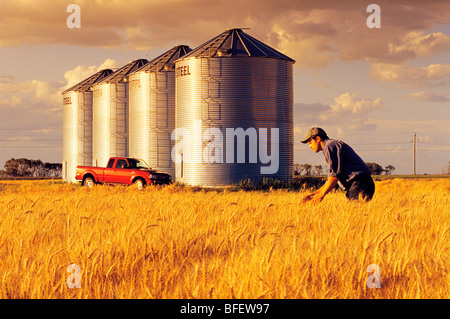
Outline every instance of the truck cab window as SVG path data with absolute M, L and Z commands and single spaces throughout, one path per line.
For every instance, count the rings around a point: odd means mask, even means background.
M 130 167 L 130 168 L 135 169 L 149 169 L 148 165 L 142 160 L 130 158 L 128 160 Z
M 120 159 L 118 160 L 117 161 L 116 168 L 119 169 L 125 169 L 129 168 L 128 165 L 127 161 Z
M 115 159 L 112 158 L 108 161 L 107 168 L 112 168 L 114 163 Z

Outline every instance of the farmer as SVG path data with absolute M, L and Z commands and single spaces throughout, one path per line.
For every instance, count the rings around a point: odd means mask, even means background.
M 328 178 L 325 184 L 319 189 L 303 198 L 301 202 L 306 202 L 312 200 L 313 204 L 321 202 L 327 193 L 334 189 L 337 184 L 346 192 L 346 197 L 350 200 L 357 200 L 361 197 L 364 201 L 371 201 L 375 190 L 375 186 L 368 167 L 364 162 L 354 151 L 351 147 L 342 141 L 330 139 L 322 128 L 316 127 L 312 127 L 308 132 L 305 138 L 300 142 L 308 143 L 310 148 L 316 153 L 323 151 L 325 159 L 329 166 Z

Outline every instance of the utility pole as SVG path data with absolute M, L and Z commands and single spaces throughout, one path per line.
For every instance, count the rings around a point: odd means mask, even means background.
M 413 142 L 413 175 L 416 175 L 416 133 L 414 133 Z

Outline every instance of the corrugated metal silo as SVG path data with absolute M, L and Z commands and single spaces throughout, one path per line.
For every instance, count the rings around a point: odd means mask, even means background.
M 293 151 L 293 66 L 295 61 L 247 34 L 240 29 L 230 29 L 200 46 L 176 61 L 176 125 L 177 133 L 175 153 L 177 157 L 176 172 L 176 180 L 190 185 L 209 186 L 229 185 L 244 180 L 260 181 L 264 178 L 287 180 L 292 179 Z
M 103 80 L 92 87 L 93 95 L 93 166 L 105 167 L 110 156 L 128 156 L 128 109 L 129 105 L 128 94 L 129 86 L 128 79 L 128 75 L 149 62 L 145 59 L 136 59 L 125 65 Z
M 173 145 L 171 138 L 172 131 L 175 129 L 175 60 L 176 60 L 192 50 L 187 46 L 183 45 L 179 45 L 159 56 L 129 75 L 129 156 L 142 159 L 147 162 L 149 166 L 155 169 L 169 173 L 173 178 L 175 175 L 175 167 L 174 163 L 171 159 L 171 152 Z
M 94 84 L 102 80 L 113 73 L 109 68 L 98 72 L 68 89 L 62 92 L 63 98 L 63 171 L 62 175 L 64 182 L 75 182 L 76 165 L 87 166 L 92 165 L 92 135 L 93 131 L 92 124 L 92 106 L 93 100 L 91 88 Z

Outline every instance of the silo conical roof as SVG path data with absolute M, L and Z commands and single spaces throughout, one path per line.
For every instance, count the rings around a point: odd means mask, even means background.
M 199 46 L 183 57 L 182 59 L 193 57 L 232 57 L 236 56 L 263 57 L 287 60 L 292 62 L 296 61 L 256 39 L 239 29 L 228 29 L 219 35 Z
M 168 51 L 155 58 L 145 65 L 136 70 L 135 73 L 140 72 L 157 72 L 161 71 L 165 69 L 175 69 L 175 61 L 193 50 L 187 45 L 177 45 Z
M 61 93 L 64 94 L 73 91 L 88 91 L 92 85 L 96 83 L 101 81 L 113 73 L 114 72 L 110 69 L 103 69 L 75 85 L 64 91 Z
M 118 83 L 123 81 L 126 76 L 132 73 L 141 67 L 149 62 L 147 59 L 135 59 L 124 66 L 115 71 L 114 73 L 102 80 L 99 84 L 114 83 Z

